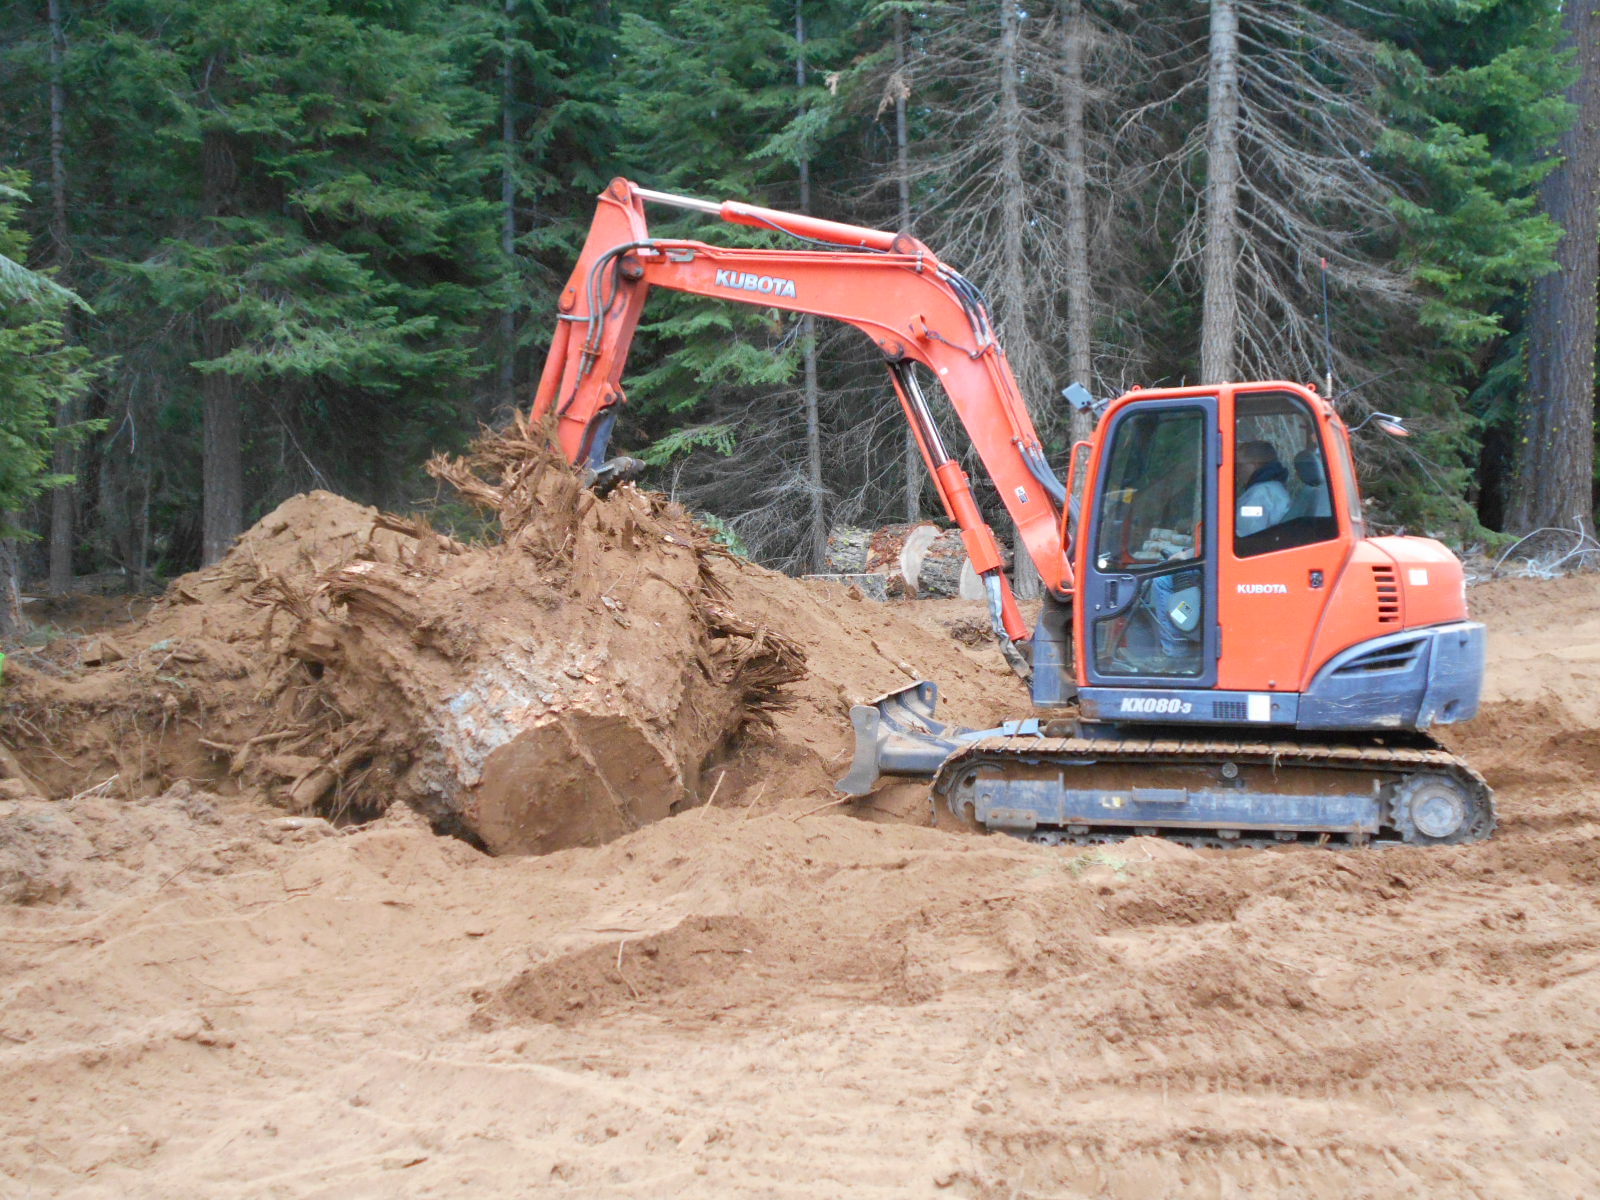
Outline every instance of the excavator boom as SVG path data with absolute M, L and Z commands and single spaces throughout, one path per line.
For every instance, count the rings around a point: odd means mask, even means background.
M 535 397 L 534 416 L 555 412 L 561 446 L 569 458 L 597 468 L 605 458 L 612 425 L 625 398 L 620 376 L 649 291 L 652 287 L 841 321 L 859 329 L 877 345 L 946 513 L 959 528 L 972 566 L 985 580 L 1004 637 L 1013 643 L 1029 635 L 1004 577 L 1000 549 L 975 500 L 968 477 L 939 434 L 911 364 L 920 364 L 938 380 L 1000 495 L 1046 587 L 1063 598 L 1072 592 L 1072 572 L 1061 542 L 1063 489 L 1051 469 L 978 290 L 914 238 L 735 202 L 717 204 L 641 189 L 619 178 L 603 192 L 583 251 L 559 299 L 557 329 Z M 697 241 L 651 238 L 644 210 L 646 201 L 707 213 L 728 221 L 823 243 L 837 249 L 783 250 L 719 247 Z

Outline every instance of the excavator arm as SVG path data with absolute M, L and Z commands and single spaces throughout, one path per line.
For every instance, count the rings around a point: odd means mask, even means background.
M 556 413 L 559 444 L 570 460 L 597 468 L 605 457 L 609 435 L 624 396 L 620 376 L 650 287 L 843 321 L 863 331 L 883 352 L 898 397 L 946 512 L 960 529 L 970 561 L 985 581 L 997 634 L 1014 667 L 1022 662 L 1012 644 L 1028 634 L 1002 571 L 1000 549 L 973 496 L 969 479 L 940 437 L 910 364 L 920 363 L 938 379 L 996 487 L 1045 585 L 1060 597 L 1071 593 L 1073 580 L 1061 537 L 1063 488 L 1051 470 L 978 290 L 914 238 L 735 202 L 716 204 L 643 189 L 617 178 L 601 195 L 583 252 L 558 300 L 558 324 L 535 397 L 534 416 Z M 831 247 L 804 251 L 734 248 L 650 236 L 644 210 L 645 201 L 705 212 L 732 223 L 770 229 Z

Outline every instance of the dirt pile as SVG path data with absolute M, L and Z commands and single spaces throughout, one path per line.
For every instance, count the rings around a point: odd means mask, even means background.
M 124 798 L 156 795 L 178 780 L 215 784 L 227 777 L 227 757 L 220 750 L 261 715 L 256 694 L 268 672 L 285 621 L 275 614 L 276 583 L 309 576 L 354 556 L 393 553 L 399 537 L 382 529 L 379 513 L 320 490 L 289 499 L 247 532 L 219 564 L 177 579 L 141 619 L 90 638 L 60 638 L 44 647 L 9 654 L 0 699 L 0 750 L 10 746 L 9 771 L 37 794 L 60 797 L 95 787 Z M 0 778 L 7 772 L 6 759 L 0 759 Z
M 321 491 L 290 499 L 245 534 L 222 563 L 178 580 L 142 620 L 89 638 L 67 638 L 10 659 L 0 703 L 0 773 L 29 795 L 154 797 L 181 779 L 209 789 L 255 793 L 290 811 L 359 822 L 401 801 L 497 852 L 536 852 L 604 841 L 694 803 L 713 802 L 755 811 L 826 802 L 852 751 L 848 706 L 927 677 L 945 689 L 941 716 L 983 725 L 1026 709 L 1026 694 L 989 645 L 957 646 L 948 626 L 970 624 L 977 609 L 955 602 L 946 627 L 916 623 L 835 586 L 800 582 L 727 556 L 677 507 L 628 487 L 600 500 L 526 427 L 484 441 L 468 460 L 435 462 L 437 473 L 498 521 L 499 537 L 465 546 L 415 520 L 393 518 Z M 861 808 L 876 819 L 929 819 L 921 788 L 884 789 Z
M 1521 784 L 1581 784 L 1591 782 L 1600 766 L 1600 576 L 1586 574 L 1551 580 L 1501 579 L 1474 587 L 1469 594 L 1469 613 L 1488 627 L 1488 660 L 1479 715 L 1473 722 L 1438 731 L 1451 748 L 1469 758 L 1498 789 Z
M 803 671 L 804 655 L 790 638 L 738 611 L 710 565 L 722 553 L 679 507 L 628 487 L 599 500 L 532 429 L 520 427 L 482 441 L 466 461 L 437 460 L 432 469 L 497 518 L 501 536 L 488 545 L 463 546 L 416 523 L 397 554 L 344 562 L 304 582 L 279 581 L 277 606 L 289 623 L 271 715 L 245 744 L 272 746 L 240 768 L 298 812 L 320 807 L 367 817 L 403 800 L 441 826 L 467 834 L 497 853 L 527 853 L 601 842 L 667 815 L 699 794 L 702 771 L 745 727 L 784 705 L 778 690 Z
M 196 879 L 221 874 L 236 865 L 240 843 L 258 831 L 220 798 L 180 780 L 160 796 L 129 802 L 109 794 L 109 788 L 55 801 L 27 795 L 0 800 L 0 904 L 92 906 L 113 897 L 154 893 L 181 874 Z

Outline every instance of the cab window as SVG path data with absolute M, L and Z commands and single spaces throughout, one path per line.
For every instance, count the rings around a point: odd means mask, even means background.
M 1131 571 L 1155 567 L 1175 557 L 1195 557 L 1195 533 L 1203 519 L 1204 410 L 1183 408 L 1138 413 L 1120 422 L 1110 456 L 1101 501 L 1095 562 L 1100 571 Z
M 1205 585 L 1207 411 L 1198 407 L 1168 407 L 1127 415 L 1115 427 L 1096 516 L 1094 568 L 1104 574 L 1124 577 L 1112 587 L 1131 587 L 1131 604 L 1116 604 L 1113 613 L 1093 620 L 1092 649 L 1096 671 L 1106 676 L 1197 678 L 1207 669 L 1208 590 Z
M 1338 523 L 1333 511 L 1328 466 L 1315 418 L 1301 399 L 1285 392 L 1240 396 L 1236 402 L 1233 481 L 1233 543 L 1236 557 L 1243 558 L 1329 540 L 1338 536 Z

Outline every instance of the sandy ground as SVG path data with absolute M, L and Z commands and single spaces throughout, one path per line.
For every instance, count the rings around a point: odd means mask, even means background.
M 401 814 L 346 831 L 187 785 L 136 803 L 89 795 L 13 812 L 9 835 L 55 856 L 27 901 L 0 907 L 0 1193 L 7 1197 L 726 1196 L 746 1197 L 1591 1196 L 1600 1194 L 1600 820 L 1592 771 L 1600 759 L 1600 580 L 1504 581 L 1474 589 L 1474 612 L 1490 623 L 1492 664 L 1483 716 L 1452 739 L 1497 785 L 1502 831 L 1491 843 L 1454 849 L 1195 851 L 1143 839 L 1080 853 L 928 826 L 914 798 L 863 810 L 823 807 L 771 758 L 767 779 L 737 778 L 718 799 L 604 845 L 531 858 L 490 858 Z M 965 612 L 952 602 L 902 611 L 933 638 Z M 982 674 L 981 654 L 949 641 L 963 673 Z M 817 714 L 819 754 L 839 743 Z

